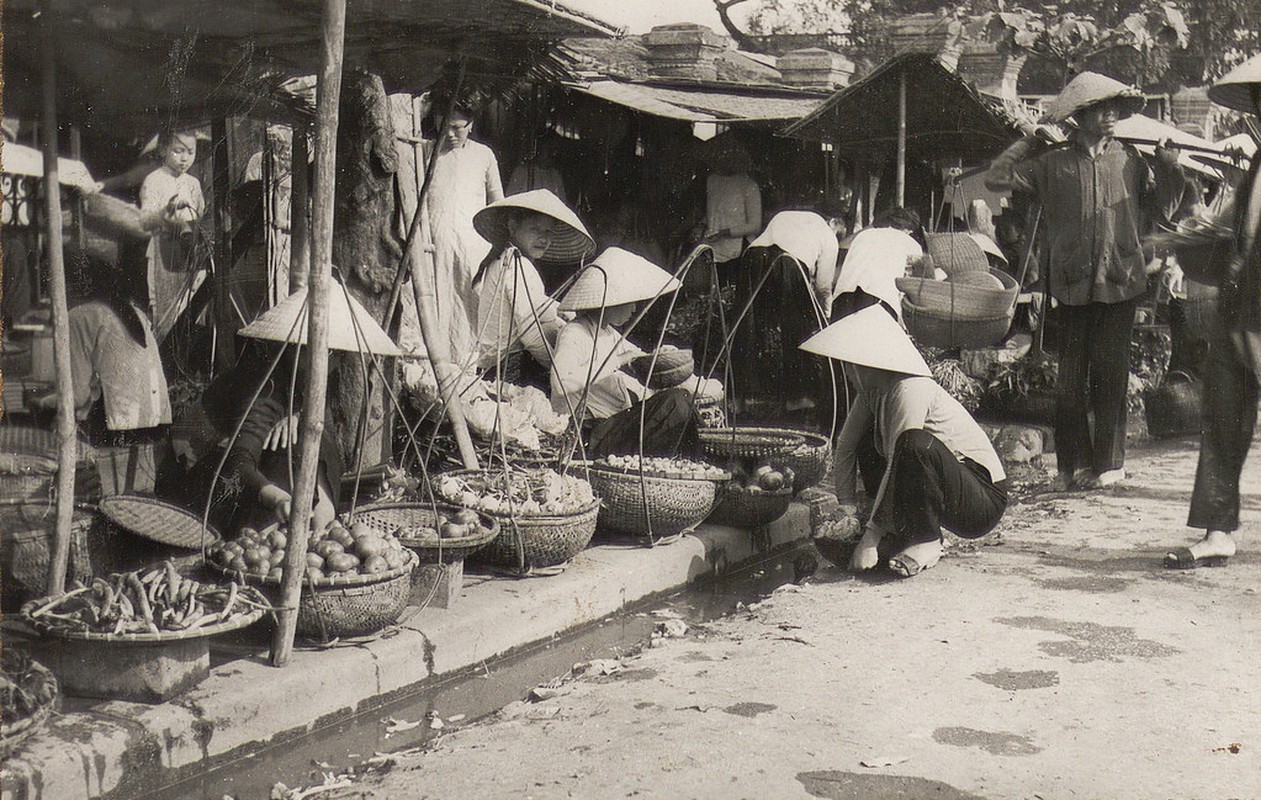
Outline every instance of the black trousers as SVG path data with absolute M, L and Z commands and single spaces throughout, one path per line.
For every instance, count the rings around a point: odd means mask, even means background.
M 1239 527 L 1240 477 L 1252 438 L 1258 411 L 1259 388 L 1256 357 L 1261 353 L 1261 331 L 1232 331 L 1219 324 L 1209 345 L 1205 362 L 1202 441 L 1187 526 L 1209 530 L 1234 531 Z
M 988 533 L 997 525 L 1007 506 L 1006 482 L 993 483 L 987 468 L 970 459 L 957 457 L 942 441 L 923 429 L 906 430 L 898 437 L 889 468 L 893 471 L 882 504 L 892 503 L 892 522 L 898 541 L 898 550 L 914 544 L 940 541 L 942 527 L 964 538 L 978 538 Z M 876 520 L 889 522 L 888 508 L 876 509 Z
M 701 452 L 698 429 L 698 420 L 691 393 L 678 387 L 653 394 L 648 398 L 612 416 L 596 422 L 590 433 L 587 453 L 590 458 L 598 458 L 613 454 L 638 454 L 640 450 L 641 428 L 641 407 L 643 412 L 642 438 L 644 455 L 670 457 L 678 456 L 699 457 Z
M 1137 298 L 1119 303 L 1092 303 L 1082 306 L 1059 306 L 1060 330 L 1057 396 L 1054 430 L 1059 472 L 1072 472 L 1085 467 L 1100 472 L 1122 468 L 1125 454 L 1130 341 L 1138 302 Z

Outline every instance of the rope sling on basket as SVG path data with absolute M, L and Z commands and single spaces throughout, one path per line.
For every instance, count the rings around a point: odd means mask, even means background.
M 929 234 L 929 251 L 934 263 L 947 273 L 946 280 L 935 280 L 922 271 L 919 277 L 898 277 L 895 283 L 904 296 L 902 300 L 902 315 L 908 332 L 922 344 L 943 349 L 992 346 L 1001 341 L 1009 331 L 1029 263 L 1031 251 L 1026 252 L 1018 280 L 1004 271 L 989 267 L 987 257 L 978 244 L 966 233 Z M 1031 235 L 1035 234 L 1040 216 L 1040 209 Z

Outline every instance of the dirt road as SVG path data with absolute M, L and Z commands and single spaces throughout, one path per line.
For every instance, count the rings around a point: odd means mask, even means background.
M 399 756 L 388 773 L 362 779 L 334 798 L 630 797 L 779 798 L 1261 798 L 1261 572 L 1261 481 L 1249 470 L 1240 554 L 1226 568 L 1179 573 L 1160 568 L 1163 549 L 1191 538 L 1183 525 L 1197 450 L 1190 441 L 1150 447 L 1131 453 L 1129 486 L 1092 494 L 1038 495 L 1013 507 L 994 542 L 971 553 L 954 551 L 937 567 L 912 580 L 858 579 L 827 565 L 800 586 L 787 586 L 745 612 L 661 641 L 602 676 L 589 674 L 561 684 L 554 698 L 511 706 L 492 719 L 446 733 L 426 752 Z

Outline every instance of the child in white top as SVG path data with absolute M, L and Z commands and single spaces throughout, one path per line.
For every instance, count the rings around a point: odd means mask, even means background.
M 158 145 L 163 164 L 147 176 L 140 190 L 140 204 L 146 223 L 154 232 L 148 251 L 148 277 L 150 309 L 154 322 L 154 331 L 159 341 L 167 334 L 204 278 L 204 272 L 192 269 L 190 243 L 192 227 L 204 215 L 205 203 L 199 180 L 188 172 L 196 159 L 197 141 L 192 131 L 168 131 L 161 135 Z

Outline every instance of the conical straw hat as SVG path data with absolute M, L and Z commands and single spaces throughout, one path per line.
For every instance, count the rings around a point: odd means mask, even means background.
M 340 282 L 332 278 L 329 287 L 329 348 L 352 352 L 362 352 L 389 357 L 402 355 L 400 350 L 365 308 L 346 291 Z M 308 323 L 308 289 L 304 287 L 288 297 L 240 330 L 240 334 L 260 339 L 305 345 L 309 342 Z
M 561 224 L 555 227 L 548 249 L 538 261 L 552 263 L 573 263 L 585 259 L 595 252 L 596 244 L 578 216 L 549 189 L 537 189 L 512 195 L 489 204 L 475 214 L 473 221 L 474 227 L 483 238 L 495 245 L 506 243 L 509 237 L 508 221 L 513 210 L 522 209 L 547 215 Z
M 908 336 L 887 311 L 879 305 L 873 305 L 845 317 L 817 333 L 799 346 L 802 350 L 841 361 L 915 376 L 932 377 L 931 370 Z
M 1076 75 L 1048 105 L 1046 116 L 1049 120 L 1059 122 L 1067 119 L 1086 107 L 1108 100 L 1118 99 L 1124 102 L 1124 115 L 1139 112 L 1145 106 L 1146 101 L 1140 90 L 1098 73 L 1086 71 Z
M 1250 58 L 1237 66 L 1221 78 L 1208 89 L 1208 98 L 1214 102 L 1232 109 L 1244 112 L 1256 112 L 1250 93 L 1251 88 L 1261 83 L 1261 54 Z
M 648 300 L 678 290 L 682 284 L 669 273 L 642 257 L 620 248 L 609 247 L 580 273 L 559 304 L 562 311 L 576 311 L 609 307 Z

